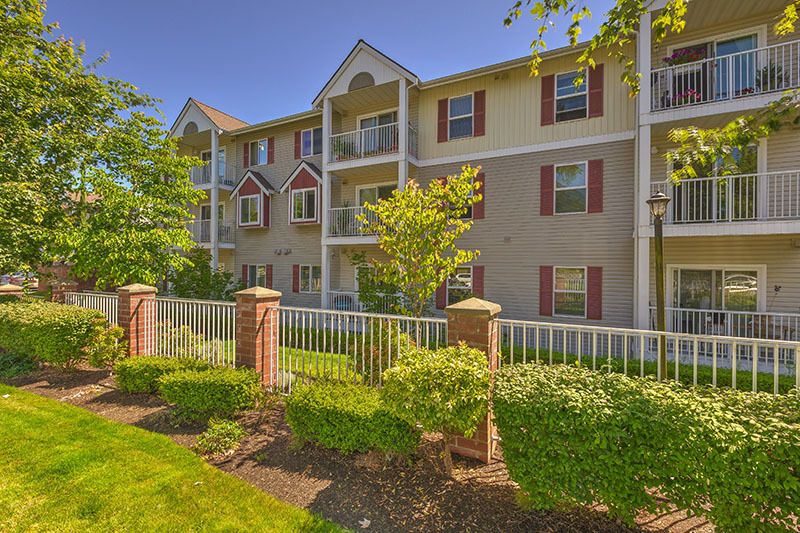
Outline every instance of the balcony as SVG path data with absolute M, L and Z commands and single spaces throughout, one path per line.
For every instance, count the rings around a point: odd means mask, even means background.
M 800 314 L 738 311 L 728 311 L 678 308 L 666 307 L 666 328 L 669 332 L 776 340 L 791 341 L 796 342 L 800 340 Z M 655 329 L 656 319 L 656 309 L 651 306 L 650 312 L 651 329 Z
M 764 47 L 728 55 L 712 57 L 651 70 L 651 111 L 659 111 L 743 98 L 800 87 L 800 40 Z M 697 53 L 702 56 L 704 50 Z
M 326 309 L 339 311 L 366 312 L 365 307 L 359 300 L 359 296 L 357 292 L 351 291 L 333 290 L 328 292 L 327 303 Z M 380 303 L 380 309 L 372 311 L 384 314 L 395 314 L 393 307 L 395 298 L 387 297 L 385 301 Z
M 193 184 L 197 186 L 210 185 L 212 176 L 211 169 L 212 169 L 211 165 L 205 165 L 200 167 L 193 167 L 190 172 L 190 179 Z M 219 185 L 226 186 L 232 187 L 235 183 L 236 178 L 235 165 L 231 164 L 225 166 L 225 174 L 219 176 Z
M 349 161 L 390 154 L 399 153 L 399 123 L 393 123 L 334 135 L 330 135 L 330 156 L 332 162 Z M 409 124 L 408 129 L 408 153 L 417 158 L 418 140 L 417 131 Z
M 669 182 L 651 183 L 651 194 L 658 191 L 663 192 L 672 198 L 664 220 L 665 224 L 716 223 L 757 221 L 780 221 L 800 218 L 800 171 L 790 171 L 755 174 L 687 179 L 676 185 Z
M 203 244 L 211 243 L 211 220 L 206 220 L 189 224 L 188 229 L 192 233 L 194 241 Z M 220 224 L 218 227 L 218 244 L 231 244 L 235 243 L 235 232 L 232 227 Z
M 355 237 L 369 235 L 375 234 L 361 231 L 366 226 L 356 218 L 359 214 L 366 216 L 368 221 L 372 222 L 377 220 L 376 215 L 363 207 L 345 207 L 329 209 L 328 217 L 328 237 Z

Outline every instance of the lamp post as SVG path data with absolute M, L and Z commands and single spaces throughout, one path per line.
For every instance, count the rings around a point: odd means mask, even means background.
M 666 332 L 665 315 L 665 275 L 663 255 L 663 218 L 671 198 L 659 190 L 647 200 L 651 214 L 654 219 L 655 241 L 655 259 L 656 293 L 657 300 L 656 304 L 657 322 L 656 326 L 658 331 Z M 659 361 L 659 380 L 664 379 L 667 375 L 666 341 L 662 334 L 660 338 Z

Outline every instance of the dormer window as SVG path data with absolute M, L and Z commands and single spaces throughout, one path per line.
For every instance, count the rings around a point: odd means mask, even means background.
M 307 189 L 292 190 L 292 199 L 291 222 L 307 222 L 316 220 L 316 188 L 307 188 Z
M 239 226 L 255 226 L 259 224 L 260 204 L 260 195 L 239 196 Z

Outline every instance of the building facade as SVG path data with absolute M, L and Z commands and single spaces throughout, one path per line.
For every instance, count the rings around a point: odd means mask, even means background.
M 649 329 L 655 297 L 652 263 L 653 227 L 645 200 L 660 189 L 672 197 L 665 220 L 668 326 L 673 331 L 796 339 L 800 331 L 800 131 L 789 128 L 740 153 L 742 174 L 718 179 L 716 168 L 700 169 L 697 178 L 677 186 L 667 183 L 668 132 L 679 125 L 717 126 L 766 106 L 788 89 L 800 87 L 800 42 L 797 35 L 776 38 L 771 28 L 784 2 L 732 0 L 721 14 L 711 1 L 690 2 L 685 30 L 653 47 L 649 23 L 663 2 L 656 1 L 642 18 L 638 39 L 630 47 L 642 71 L 641 93 L 633 100 L 619 78 L 623 68 L 602 54 L 580 88 L 573 84 L 580 46 L 545 53 L 538 77 L 530 77 L 526 57 L 426 81 L 360 40 L 305 112 L 251 126 L 190 98 L 171 130 L 179 139 L 180 155 L 193 154 L 213 163 L 193 171 L 192 181 L 207 193 L 207 201 L 193 207 L 195 240 L 212 251 L 214 262 L 253 284 L 280 290 L 287 305 L 359 310 L 354 251 L 382 259 L 375 237 L 362 234 L 357 217 L 366 202 L 375 202 L 414 179 L 422 183 L 459 172 L 463 164 L 480 165 L 482 201 L 472 207 L 473 228 L 462 238 L 461 247 L 480 249 L 481 255 L 439 290 L 434 307 L 440 309 L 469 292 L 502 305 L 505 316 L 522 319 Z

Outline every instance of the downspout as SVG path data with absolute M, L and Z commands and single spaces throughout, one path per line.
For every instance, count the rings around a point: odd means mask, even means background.
M 634 165 L 634 182 L 635 184 L 633 202 L 634 202 L 634 227 L 632 237 L 634 242 L 633 267 L 633 311 L 631 327 L 635 327 L 638 320 L 639 309 L 638 308 L 640 286 L 639 281 L 638 265 L 639 245 L 639 212 L 641 208 L 639 204 L 640 193 L 639 190 L 641 186 L 640 179 L 639 165 L 640 153 L 640 133 L 639 129 L 640 119 L 640 108 L 639 101 L 641 92 L 638 92 L 635 98 Z M 638 69 L 641 64 L 640 59 L 639 32 L 637 29 L 636 34 L 636 46 L 635 61 Z M 643 74 L 640 84 L 645 77 Z

